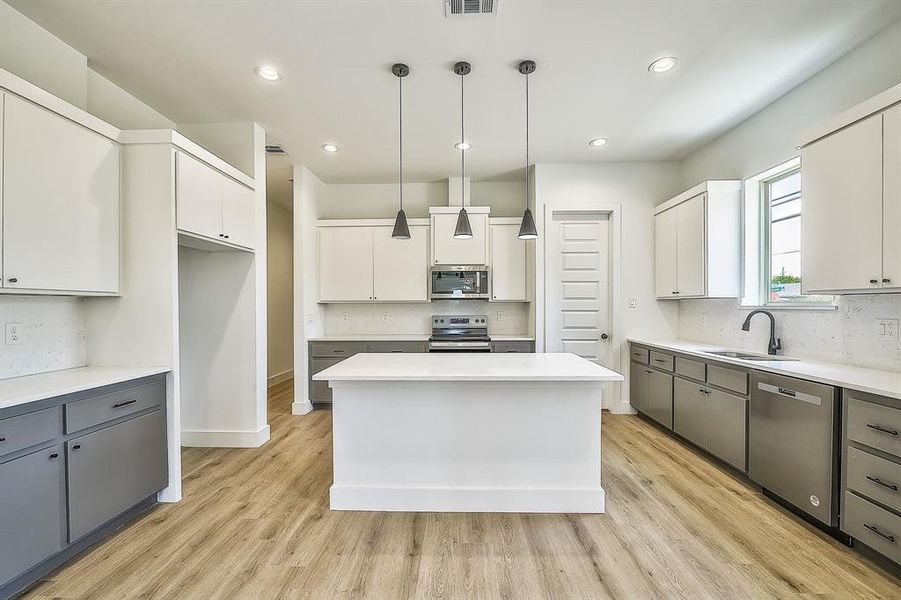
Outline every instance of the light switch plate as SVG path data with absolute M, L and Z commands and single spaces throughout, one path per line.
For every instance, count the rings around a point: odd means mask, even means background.
M 22 323 L 6 323 L 5 328 L 5 345 L 17 345 L 22 343 Z
M 629 298 L 628 301 L 628 307 L 633 309 L 637 307 L 637 302 L 635 298 Z
M 899 321 L 896 319 L 877 319 L 877 333 L 879 338 L 886 339 L 897 339 L 898 335 Z

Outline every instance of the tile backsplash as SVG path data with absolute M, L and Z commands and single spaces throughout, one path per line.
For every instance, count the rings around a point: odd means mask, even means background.
M 86 365 L 87 343 L 83 299 L 70 297 L 36 296 L 0 296 L 0 375 L 1 379 L 82 366 Z M 20 344 L 6 344 L 6 326 L 11 322 L 19 325 Z
M 428 334 L 431 330 L 431 323 L 430 319 L 433 314 L 484 314 L 488 316 L 489 334 L 524 334 L 528 332 L 529 303 L 496 303 L 479 300 L 441 300 L 428 303 L 394 304 L 326 304 L 324 322 L 326 334 L 338 335 L 355 334 Z M 500 312 L 502 319 L 497 318 Z
M 877 319 L 901 319 L 901 294 L 839 296 L 837 310 L 825 311 L 813 311 L 775 310 L 776 333 L 782 340 L 784 355 L 883 370 L 901 372 L 901 343 L 897 334 L 894 338 L 879 337 Z M 679 330 L 680 338 L 733 348 L 765 352 L 769 335 L 769 320 L 764 316 L 755 316 L 749 332 L 741 331 L 741 324 L 751 309 L 740 307 L 736 300 L 680 300 Z

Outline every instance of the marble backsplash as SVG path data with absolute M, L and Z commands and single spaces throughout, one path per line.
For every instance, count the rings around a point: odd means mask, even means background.
M 83 299 L 70 297 L 38 296 L 0 296 L 0 339 L 3 343 L 0 352 L 0 379 L 8 378 L 82 366 L 86 365 L 87 343 Z M 21 344 L 6 344 L 5 331 L 8 323 L 18 323 Z
M 782 339 L 783 353 L 788 356 L 892 371 L 901 372 L 901 342 L 898 337 L 891 339 L 878 337 L 877 319 L 901 319 L 901 294 L 839 296 L 837 309 L 827 311 L 775 310 L 776 334 Z M 762 352 L 766 352 L 769 335 L 769 320 L 764 316 L 755 316 L 749 332 L 742 331 L 741 326 L 750 309 L 740 307 L 737 300 L 680 300 L 679 326 L 680 338 L 720 346 Z
M 326 304 L 324 323 L 326 334 L 338 335 L 355 334 L 428 334 L 432 328 L 430 319 L 433 314 L 484 314 L 488 316 L 489 334 L 524 334 L 528 332 L 529 303 L 491 303 L 481 300 L 445 300 L 428 303 L 394 304 Z M 502 313 L 502 319 L 498 319 L 498 313 Z

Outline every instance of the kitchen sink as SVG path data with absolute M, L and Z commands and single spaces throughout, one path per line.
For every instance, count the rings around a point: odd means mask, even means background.
M 798 359 L 782 356 L 778 356 L 731 350 L 718 349 L 712 350 L 702 350 L 701 353 L 737 359 L 752 361 L 797 361 Z

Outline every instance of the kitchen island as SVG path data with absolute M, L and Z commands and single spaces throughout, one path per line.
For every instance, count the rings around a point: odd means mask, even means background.
M 332 510 L 586 513 L 604 513 L 604 491 L 601 485 L 601 402 L 604 383 L 623 380 L 621 375 L 572 354 L 514 354 L 454 353 L 388 354 L 357 354 L 315 375 L 316 380 L 327 380 L 333 392 L 333 436 L 334 480 L 329 494 Z

